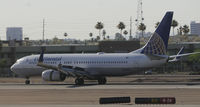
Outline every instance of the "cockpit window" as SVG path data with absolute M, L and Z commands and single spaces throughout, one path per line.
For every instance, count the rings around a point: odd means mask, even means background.
M 21 58 L 17 60 L 16 63 L 21 63 L 25 61 L 25 58 Z

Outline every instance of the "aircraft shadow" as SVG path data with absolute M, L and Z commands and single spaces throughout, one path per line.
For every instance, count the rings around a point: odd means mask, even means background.
M 85 87 L 99 85 L 97 84 L 88 84 L 80 85 L 76 85 L 72 84 L 74 85 L 67 86 L 67 88 L 74 88 Z

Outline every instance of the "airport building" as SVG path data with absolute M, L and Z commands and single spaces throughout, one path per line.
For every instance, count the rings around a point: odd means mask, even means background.
M 193 20 L 190 24 L 191 32 L 191 34 L 200 36 L 200 23 L 198 23 L 194 21 Z
M 12 41 L 13 40 L 18 41 L 22 41 L 23 36 L 22 38 L 23 35 L 23 31 L 22 27 L 8 27 L 6 30 L 6 35 L 7 41 Z

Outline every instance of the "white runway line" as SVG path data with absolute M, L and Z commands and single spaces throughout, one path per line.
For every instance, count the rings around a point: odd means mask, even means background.
M 86 85 L 82 86 L 68 85 L 41 85 L 43 84 L 37 85 L 31 85 L 15 84 L 0 84 L 0 89 L 200 89 L 200 85 Z
M 37 105 L 0 105 L 0 106 L 5 107 L 199 107 L 199 105 L 154 105 L 156 104 L 152 105 L 136 105 L 122 104 L 116 104 L 102 105 L 53 105 L 55 104 L 51 105 L 39 105 L 35 104 Z

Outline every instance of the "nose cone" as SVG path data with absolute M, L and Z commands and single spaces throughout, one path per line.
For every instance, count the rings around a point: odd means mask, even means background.
M 14 72 L 15 72 L 16 66 L 16 64 L 13 64 L 10 68 L 11 71 Z
M 10 68 L 10 70 L 15 74 L 20 75 L 21 73 L 19 69 L 19 65 L 20 64 L 17 63 L 13 64 Z

